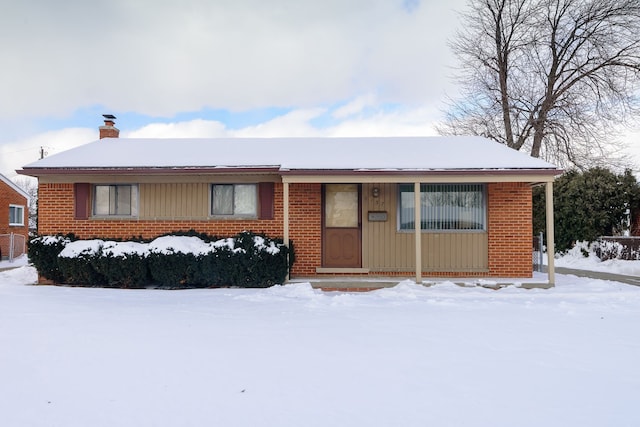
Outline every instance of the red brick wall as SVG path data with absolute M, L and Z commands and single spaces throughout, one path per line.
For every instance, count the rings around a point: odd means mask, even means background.
M 290 238 L 294 241 L 296 260 L 291 276 L 303 276 L 316 275 L 316 267 L 321 267 L 321 215 L 322 209 L 321 184 L 291 184 L 289 193 L 290 205 Z
M 488 185 L 488 217 L 489 251 L 489 265 L 490 275 L 496 277 L 532 277 L 532 189 L 527 183 L 493 183 Z
M 81 238 L 98 237 L 116 237 L 125 238 L 133 236 L 153 237 L 168 232 L 193 228 L 198 231 L 221 236 L 232 235 L 244 230 L 263 232 L 274 237 L 283 237 L 282 184 L 275 184 L 274 207 L 274 220 L 232 220 L 170 221 L 135 220 L 74 220 L 74 207 L 73 184 L 40 184 L 39 234 L 74 233 Z M 532 273 L 531 249 L 532 245 L 532 194 L 530 186 L 525 183 L 492 183 L 487 185 L 488 197 L 489 276 L 498 277 L 530 277 Z M 296 251 L 296 261 L 291 276 L 307 276 L 316 274 L 316 267 L 321 266 L 321 213 L 322 209 L 321 184 L 290 184 L 290 237 L 294 243 Z M 455 277 L 484 276 L 488 274 L 451 273 L 443 272 L 437 276 Z M 424 272 L 425 276 L 433 276 L 434 272 Z M 405 272 L 398 275 L 410 275 Z
M 28 204 L 26 199 L 12 188 L 0 180 L 0 234 L 6 234 L 13 233 L 23 235 L 27 238 L 28 236 Z M 24 226 L 9 226 L 9 204 L 24 206 Z M 2 239 L 0 242 L 0 250 L 4 258 L 9 255 L 8 239 Z
M 221 236 L 229 236 L 245 230 L 250 230 L 256 232 L 263 232 L 271 237 L 282 237 L 283 232 L 282 199 L 282 184 L 276 184 L 274 190 L 274 218 L 270 220 L 148 220 L 126 219 L 98 219 L 74 220 L 74 193 L 73 184 L 39 184 L 39 217 L 38 230 L 39 234 L 73 233 L 80 238 L 98 237 L 103 238 L 128 238 L 134 236 L 149 238 L 174 231 L 193 229 L 200 232 Z

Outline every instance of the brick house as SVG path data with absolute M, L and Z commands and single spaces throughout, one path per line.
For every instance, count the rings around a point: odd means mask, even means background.
M 6 259 L 12 254 L 18 255 L 24 253 L 24 249 L 25 243 L 28 237 L 28 203 L 29 195 L 4 175 L 0 174 L 0 254 L 2 259 Z M 18 248 L 17 252 L 11 251 L 10 244 L 13 240 L 14 246 Z
M 19 173 L 39 178 L 39 234 L 74 233 L 80 237 L 126 238 L 136 236 L 152 237 L 172 231 L 192 229 L 220 236 L 250 230 L 290 240 L 295 244 L 296 261 L 291 272 L 292 277 L 340 275 L 436 277 L 481 277 L 524 278 L 532 276 L 532 185 L 544 184 L 551 194 L 554 176 L 560 172 L 555 166 L 479 137 L 286 138 L 178 139 L 120 139 L 111 118 L 100 129 L 102 139 L 27 165 Z M 552 205 L 546 207 L 551 227 L 547 234 L 552 236 Z M 548 281 L 553 285 L 553 264 Z

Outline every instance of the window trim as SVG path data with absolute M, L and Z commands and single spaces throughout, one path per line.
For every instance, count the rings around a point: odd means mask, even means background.
M 9 204 L 9 219 L 8 217 L 9 222 L 9 226 L 21 227 L 25 226 L 25 205 Z M 11 222 L 11 210 L 12 208 L 17 209 L 19 209 L 21 213 L 20 216 L 21 222 L 17 223 L 18 222 Z
M 486 233 L 488 225 L 488 195 L 486 183 L 420 183 L 421 195 L 423 192 L 423 187 L 427 187 L 429 184 L 437 187 L 452 186 L 477 185 L 482 187 L 482 198 L 483 202 L 482 213 L 482 218 L 483 224 L 482 228 L 476 229 L 421 229 L 421 233 Z M 412 190 L 409 192 L 413 195 L 413 184 L 397 184 L 397 216 L 396 232 L 401 233 L 415 233 L 415 227 L 411 228 L 401 228 L 401 211 L 402 207 L 401 200 L 403 191 L 401 191 L 401 185 L 411 185 Z
M 91 192 L 91 217 L 102 219 L 109 218 L 137 218 L 139 215 L 139 185 L 130 183 L 100 183 L 98 184 L 93 184 Z M 131 193 L 130 214 L 120 214 L 116 213 L 100 214 L 96 213 L 97 193 L 97 187 L 130 187 Z
M 252 182 L 234 182 L 230 183 L 222 182 L 217 183 L 211 183 L 209 190 L 209 217 L 213 219 L 259 219 L 259 215 L 261 211 L 259 192 L 259 184 Z M 214 206 L 214 196 L 213 194 L 215 186 L 231 186 L 233 190 L 234 205 L 235 203 L 235 190 L 236 186 L 253 186 L 254 206 L 254 213 L 238 214 L 234 213 L 228 214 L 217 214 L 213 212 Z

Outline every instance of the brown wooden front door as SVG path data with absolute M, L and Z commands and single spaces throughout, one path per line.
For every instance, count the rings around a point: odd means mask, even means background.
M 323 267 L 334 268 L 356 268 L 361 267 L 361 207 L 360 186 L 356 184 L 324 184 L 323 189 L 323 254 Z

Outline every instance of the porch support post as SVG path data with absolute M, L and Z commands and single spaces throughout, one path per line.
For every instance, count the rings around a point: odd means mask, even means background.
M 289 184 L 287 181 L 283 181 L 283 240 L 284 245 L 289 249 L 289 239 L 290 241 L 289 232 Z M 289 280 L 289 275 L 288 273 L 285 280 Z M 287 258 L 287 264 L 289 261 Z
M 416 284 L 422 284 L 422 264 L 421 241 L 421 205 L 420 182 L 414 182 L 414 219 L 415 241 L 415 251 L 416 259 L 415 257 L 416 273 Z
M 545 183 L 546 218 L 547 249 L 548 265 L 548 279 L 549 285 L 554 286 L 555 284 L 555 262 L 554 258 L 555 254 L 554 235 L 554 222 L 553 187 L 553 181 Z

